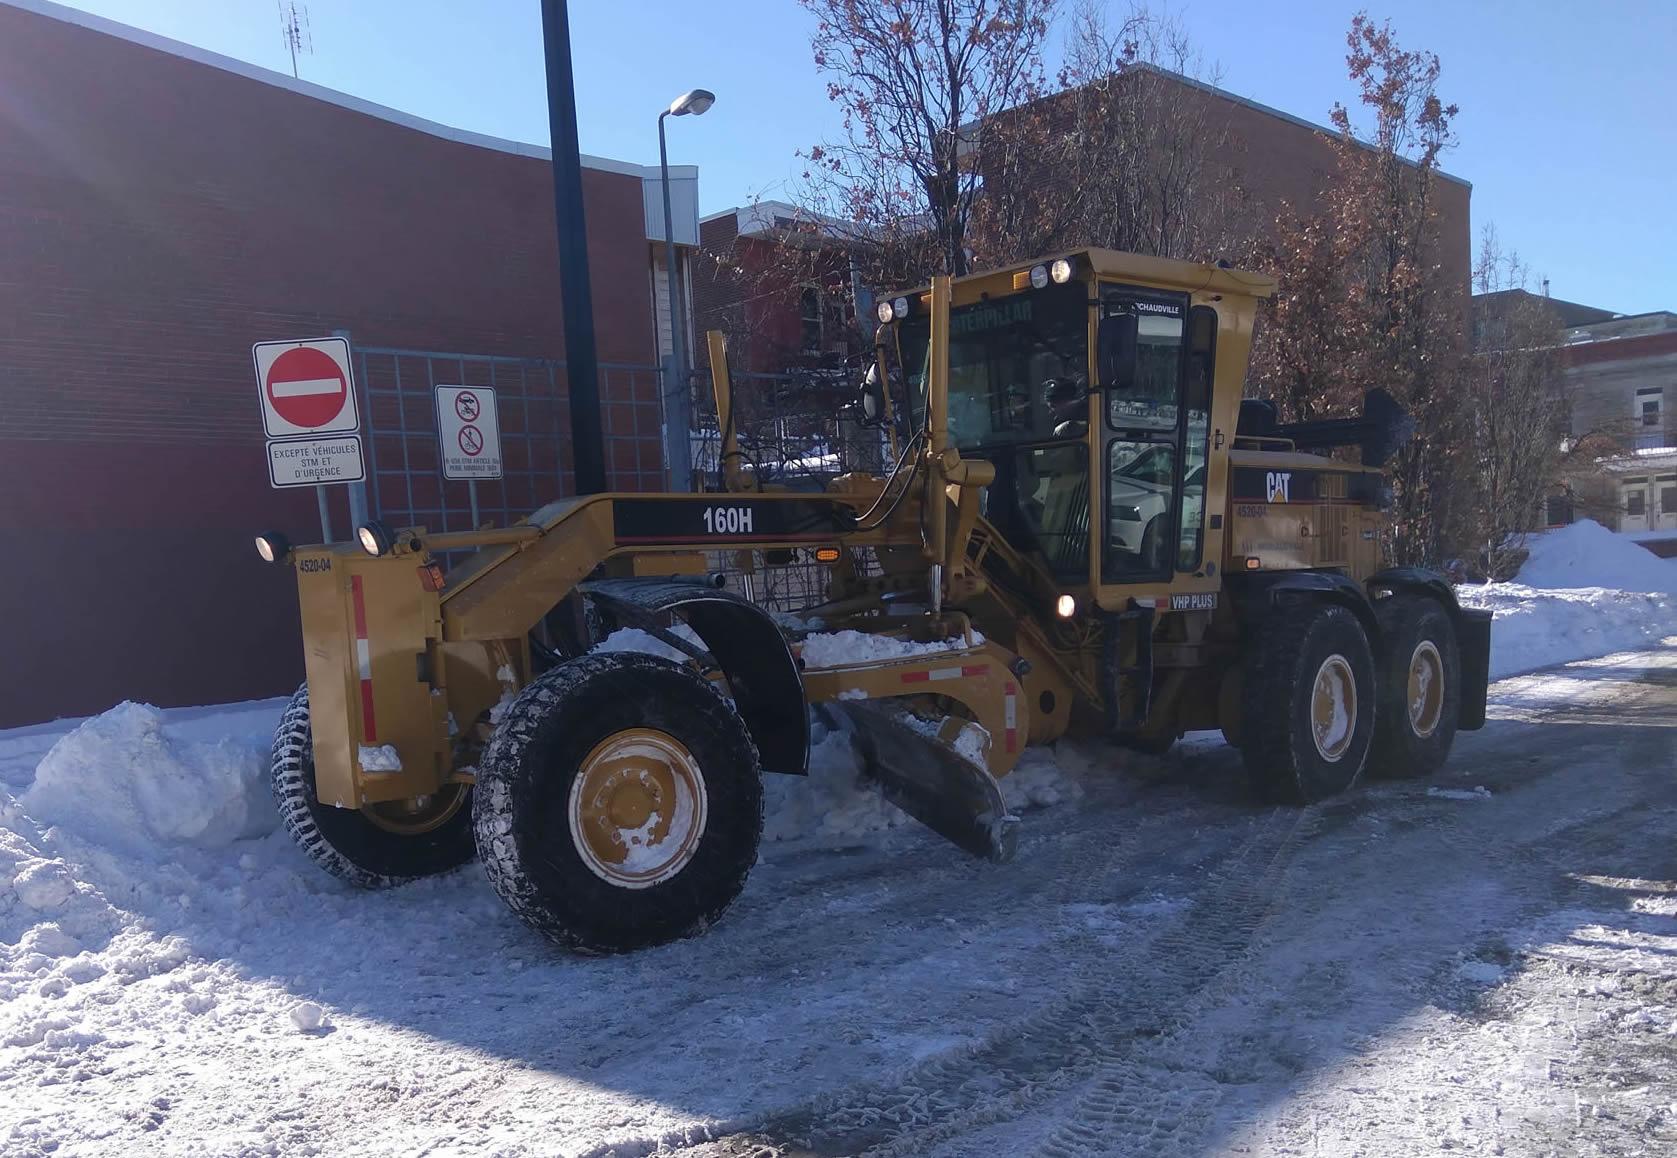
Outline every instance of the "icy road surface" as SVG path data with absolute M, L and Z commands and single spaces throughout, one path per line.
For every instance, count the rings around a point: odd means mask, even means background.
M 1246 795 L 1236 754 L 1205 737 L 1158 761 L 1108 752 L 1024 818 L 1017 860 L 1003 867 L 973 862 L 914 827 L 769 844 L 738 906 L 707 937 L 623 958 L 565 957 L 515 922 L 474 867 L 380 895 L 347 891 L 308 865 L 280 833 L 255 838 L 232 790 L 219 820 L 144 815 L 124 830 L 121 801 L 89 797 L 75 826 L 47 827 L 24 806 L 73 807 L 36 767 L 67 728 L 0 733 L 0 844 L 13 885 L 0 893 L 0 1155 L 755 1155 L 1332 1155 L 1677 1153 L 1677 641 L 1499 683 L 1487 729 L 1461 738 L 1449 766 L 1432 783 L 1382 784 L 1311 810 L 1260 808 Z M 218 773 L 260 742 L 277 704 L 168 722 L 150 759 L 174 759 L 210 793 Z

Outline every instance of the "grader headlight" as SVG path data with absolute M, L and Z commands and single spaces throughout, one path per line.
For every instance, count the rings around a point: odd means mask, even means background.
M 395 536 L 389 526 L 379 520 L 372 520 L 358 527 L 357 536 L 359 544 L 366 553 L 374 557 L 379 557 L 389 552 L 395 541 Z
M 890 300 L 882 300 L 877 303 L 876 314 L 879 322 L 883 325 L 891 323 L 894 317 L 893 305 Z
M 256 536 L 254 541 L 257 552 L 264 562 L 275 563 L 283 559 L 290 551 L 289 539 L 282 533 L 277 531 L 268 531 Z
M 1064 284 L 1070 280 L 1074 272 L 1073 264 L 1069 259 L 1061 258 L 1051 263 L 1049 267 L 1049 275 L 1054 284 Z
M 1069 594 L 1063 594 L 1058 597 L 1055 606 L 1056 615 L 1064 619 L 1070 619 L 1075 615 L 1077 608 L 1075 597 Z

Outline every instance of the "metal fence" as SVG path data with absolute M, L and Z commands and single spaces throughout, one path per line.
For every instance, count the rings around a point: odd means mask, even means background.
M 424 525 L 433 531 L 464 530 L 489 520 L 504 527 L 549 501 L 575 493 L 568 387 L 564 361 L 356 346 L 352 347 L 366 415 L 369 512 L 398 525 Z M 599 369 L 606 470 L 612 488 L 629 491 L 666 490 L 663 447 L 662 370 L 652 366 L 602 364 Z M 504 478 L 472 483 L 442 479 L 434 388 L 442 384 L 494 389 L 504 462 Z
M 810 369 L 773 374 L 735 372 L 731 377 L 735 431 L 744 467 L 763 485 L 784 486 L 793 490 L 822 491 L 833 478 L 849 472 L 885 473 L 890 467 L 888 438 L 882 429 L 862 425 L 856 403 L 860 372 L 853 369 Z M 751 551 L 752 570 L 748 576 L 735 553 L 715 553 L 712 567 L 727 575 L 729 588 L 747 594 L 758 604 L 780 612 L 797 612 L 826 601 L 830 570 L 801 550 L 790 555 Z M 704 489 L 719 488 L 721 437 L 709 373 L 702 371 L 693 375 L 690 412 L 695 416 L 693 461 Z M 863 551 L 855 561 L 862 574 L 876 574 L 879 569 L 871 551 Z
M 834 476 L 852 471 L 881 472 L 889 468 L 886 437 L 881 429 L 863 426 L 855 403 L 858 374 L 850 369 L 791 371 L 779 374 L 733 373 L 734 429 L 745 466 L 764 484 L 779 483 L 797 489 L 820 489 Z M 721 437 L 709 373 L 702 371 L 693 375 L 691 412 L 695 417 L 693 461 L 712 487 L 717 484 Z
M 433 531 L 464 530 L 484 523 L 506 526 L 548 502 L 576 493 L 566 368 L 564 361 L 351 345 L 365 415 L 368 513 L 397 525 L 423 525 Z M 881 472 L 890 468 L 884 431 L 860 425 L 854 406 L 854 376 L 840 370 L 734 375 L 735 427 L 745 464 L 763 484 L 821 491 L 834 476 L 851 471 Z M 663 371 L 655 366 L 602 364 L 599 369 L 606 470 L 611 488 L 630 492 L 719 488 L 720 437 L 708 370 L 695 372 L 688 381 L 694 480 L 672 480 L 666 473 Z M 494 389 L 504 464 L 503 478 L 473 482 L 443 480 L 435 397 L 440 384 Z M 800 551 L 787 558 L 758 550 L 750 553 L 748 569 L 737 552 L 712 552 L 712 568 L 729 576 L 729 587 L 776 611 L 798 611 L 825 599 L 828 570 Z M 864 570 L 874 570 L 872 556 L 859 560 Z

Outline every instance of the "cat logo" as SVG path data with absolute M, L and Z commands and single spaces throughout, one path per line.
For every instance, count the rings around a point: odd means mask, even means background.
M 1291 472 L 1266 472 L 1266 485 L 1267 501 L 1271 503 L 1287 503 L 1289 500 Z

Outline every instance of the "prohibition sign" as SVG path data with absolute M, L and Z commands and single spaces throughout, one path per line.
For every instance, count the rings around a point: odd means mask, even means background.
M 481 410 L 481 406 L 476 396 L 468 392 L 462 392 L 455 397 L 454 406 L 457 414 L 463 422 L 470 423 L 476 420 Z M 476 453 L 474 450 L 467 453 Z
M 468 424 L 461 428 L 457 440 L 461 450 L 469 456 L 477 456 L 482 452 L 484 445 L 483 437 L 480 431 L 474 426 Z

